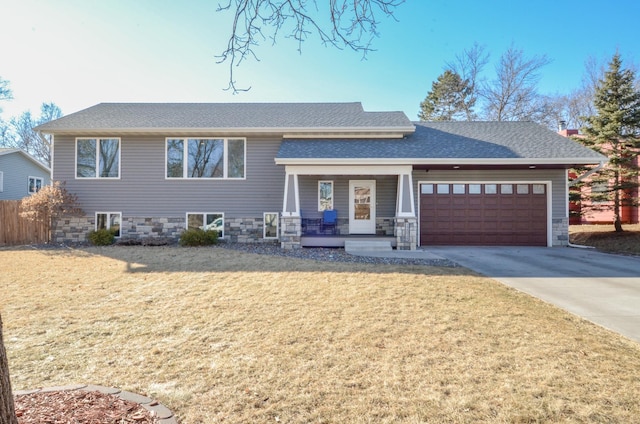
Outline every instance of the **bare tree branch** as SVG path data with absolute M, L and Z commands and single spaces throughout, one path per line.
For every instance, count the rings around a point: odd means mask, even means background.
M 371 51 L 373 38 L 378 36 L 378 14 L 394 18 L 394 9 L 405 1 L 401 0 L 329 0 L 329 25 L 322 24 L 308 9 L 306 0 L 229 0 L 224 4 L 218 6 L 217 11 L 221 12 L 233 10 L 234 14 L 230 36 L 225 50 L 218 56 L 218 63 L 229 62 L 229 84 L 226 90 L 230 90 L 235 94 L 242 91 L 247 91 L 251 88 L 239 88 L 234 77 L 234 68 L 248 58 L 259 60 L 253 49 L 268 38 L 274 44 L 282 31 L 285 38 L 292 38 L 298 42 L 298 51 L 302 52 L 302 43 L 316 33 L 322 44 L 341 49 L 349 49 L 362 53 L 364 58 Z M 317 14 L 318 8 L 315 0 L 312 3 Z
M 535 56 L 531 58 L 525 58 L 522 50 L 516 49 L 512 46 L 502 55 L 496 69 L 496 79 L 484 85 L 481 93 L 485 101 L 485 115 L 487 119 L 499 121 L 522 120 L 534 120 L 535 106 L 538 101 L 537 84 L 539 80 L 539 70 L 551 61 L 545 56 Z
M 446 68 L 461 76 L 462 79 L 467 82 L 468 90 L 470 94 L 463 105 L 467 121 L 475 120 L 477 116 L 474 110 L 477 100 L 480 86 L 485 82 L 480 79 L 480 75 L 489 61 L 490 54 L 485 52 L 485 47 L 475 43 L 470 49 L 464 50 L 462 54 L 456 56 L 454 61 L 446 62 Z

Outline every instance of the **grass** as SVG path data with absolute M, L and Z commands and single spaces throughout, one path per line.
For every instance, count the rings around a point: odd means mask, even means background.
M 333 263 L 247 254 L 218 248 L 137 247 L 106 247 L 69 250 L 0 249 L 0 295 L 5 339 L 14 390 L 79 383 L 100 384 L 149 395 L 171 408 L 183 423 L 338 423 L 477 423 L 628 423 L 640 416 L 640 345 L 466 269 Z
M 582 225 L 570 226 L 570 241 L 575 244 L 592 246 L 604 252 L 625 254 L 640 255 L 640 224 L 628 225 L 623 225 L 623 232 L 616 233 L 612 223 L 609 225 Z

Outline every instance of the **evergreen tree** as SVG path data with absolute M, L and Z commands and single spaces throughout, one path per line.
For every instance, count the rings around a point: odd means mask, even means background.
M 421 121 L 447 121 L 464 120 L 467 116 L 466 111 L 472 108 L 475 101 L 472 91 L 467 80 L 463 80 L 460 75 L 450 70 L 447 70 L 438 77 L 436 81 L 432 83 L 432 89 L 420 106 L 421 109 L 418 115 Z
M 597 113 L 586 118 L 585 137 L 584 142 L 587 146 L 607 156 L 609 161 L 605 168 L 592 178 L 590 183 L 592 208 L 598 210 L 612 210 L 614 214 L 614 225 L 617 232 L 622 231 L 621 214 L 623 206 L 638 206 L 638 157 L 640 153 L 640 93 L 634 85 L 635 73 L 628 69 L 623 69 L 620 55 L 616 53 L 609 64 L 608 70 L 598 84 L 595 92 L 594 105 Z

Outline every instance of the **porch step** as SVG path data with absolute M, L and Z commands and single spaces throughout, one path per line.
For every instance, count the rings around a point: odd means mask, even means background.
M 391 251 L 392 247 L 391 242 L 387 241 L 367 240 L 345 240 L 344 244 L 346 252 L 376 251 Z

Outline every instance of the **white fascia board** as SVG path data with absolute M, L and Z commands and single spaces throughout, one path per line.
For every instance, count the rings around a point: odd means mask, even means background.
M 333 165 L 344 165 L 348 164 L 357 165 L 401 165 L 405 164 L 416 165 L 478 165 L 482 166 L 503 165 L 541 165 L 598 164 L 602 161 L 597 158 L 516 158 L 462 159 L 449 158 L 443 159 L 401 158 L 295 158 L 275 158 L 276 165 Z
M 45 128 L 39 129 L 44 134 L 62 134 L 67 135 L 76 134 L 110 133 L 143 134 L 174 134 L 178 133 L 191 134 L 216 134 L 220 133 L 237 135 L 258 134 L 268 133 L 288 138 L 330 138 L 401 138 L 406 134 L 410 134 L 415 131 L 415 127 L 313 127 L 309 128 L 293 127 L 214 127 L 208 128 L 180 127 L 161 127 L 135 128 L 128 127 L 120 128 L 116 127 L 110 128 L 69 128 L 59 129 L 53 128 L 49 129 Z
M 412 165 L 397 166 L 399 165 L 356 165 L 349 164 L 347 165 L 287 165 L 285 169 L 286 174 L 305 175 L 395 175 L 406 174 L 411 175 L 412 169 Z
M 414 132 L 413 129 L 392 127 L 394 128 L 369 128 L 351 129 L 347 128 L 327 129 L 321 129 L 288 131 L 283 134 L 283 139 L 309 139 L 311 140 L 320 138 L 351 139 L 402 139 L 406 135 Z

